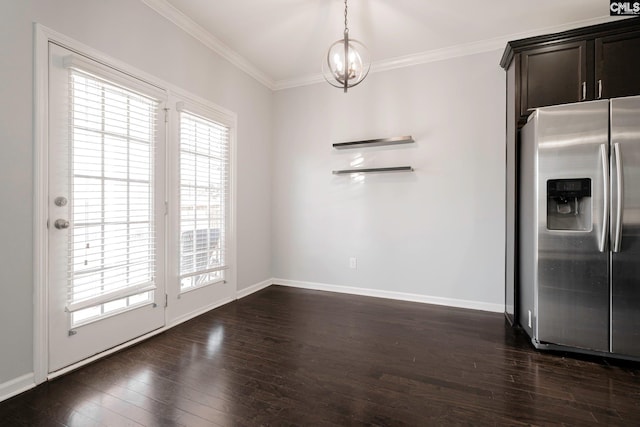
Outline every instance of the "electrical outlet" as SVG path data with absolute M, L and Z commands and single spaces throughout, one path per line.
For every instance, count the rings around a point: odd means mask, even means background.
M 530 309 L 528 312 L 528 327 L 531 328 L 532 328 L 532 317 Z
M 356 269 L 357 267 L 357 258 L 355 257 L 350 257 L 349 260 L 349 267 L 352 269 Z

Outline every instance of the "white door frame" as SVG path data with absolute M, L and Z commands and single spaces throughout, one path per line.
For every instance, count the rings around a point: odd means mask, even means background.
M 38 24 L 34 24 L 34 166 L 34 221 L 33 228 L 34 262 L 33 268 L 34 276 L 34 341 L 33 345 L 34 367 L 34 381 L 38 385 L 47 379 L 48 367 L 48 279 L 47 275 L 48 255 L 48 231 L 46 223 L 48 219 L 47 207 L 48 185 L 48 42 L 56 36 L 48 29 Z

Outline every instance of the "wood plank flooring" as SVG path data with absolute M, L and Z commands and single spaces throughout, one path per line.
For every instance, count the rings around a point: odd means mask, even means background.
M 137 345 L 15 397 L 0 404 L 0 426 L 269 426 L 273 425 L 328 426 L 374 425 L 381 426 L 475 425 L 640 425 L 640 364 L 582 356 L 535 352 L 523 331 L 511 329 L 500 314 L 274 286 L 210 312 Z

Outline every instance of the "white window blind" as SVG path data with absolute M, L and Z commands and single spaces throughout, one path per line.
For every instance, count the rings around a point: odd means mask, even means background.
M 224 280 L 224 271 L 227 267 L 227 234 L 229 211 L 229 127 L 186 111 L 180 111 L 180 204 L 179 208 L 180 262 L 180 288 L 182 292 Z
M 152 302 L 155 287 L 156 255 L 154 212 L 154 164 L 159 101 L 123 86 L 107 81 L 73 67 L 70 71 L 70 145 L 71 221 L 68 257 L 68 287 L 67 310 L 72 312 L 72 324 L 76 325 Z

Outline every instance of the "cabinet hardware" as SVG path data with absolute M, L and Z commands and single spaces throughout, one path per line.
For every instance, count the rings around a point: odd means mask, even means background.
M 596 98 L 601 99 L 602 97 L 602 88 L 603 90 L 602 84 L 602 80 L 598 80 L 598 97 Z

